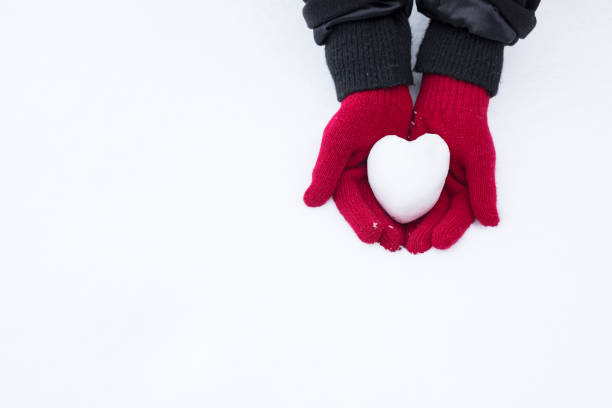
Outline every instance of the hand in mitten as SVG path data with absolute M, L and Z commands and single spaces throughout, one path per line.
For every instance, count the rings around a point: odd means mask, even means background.
M 398 249 L 405 237 L 403 227 L 388 216 L 377 202 L 368 183 L 367 177 L 366 162 L 370 149 L 381 138 L 388 135 L 395 135 L 406 138 L 408 134 L 410 118 L 412 113 L 412 100 L 407 86 L 395 86 L 397 87 L 357 92 L 344 99 L 339 110 L 331 120 L 325 129 L 319 154 L 312 176 L 312 182 L 304 195 L 304 201 L 308 206 L 315 207 L 323 205 L 332 195 L 338 209 L 362 241 L 368 243 L 378 242 L 387 249 L 393 251 Z
M 435 207 L 412 227 L 405 244 L 406 248 L 413 253 L 425 252 L 433 246 L 440 249 L 446 249 L 455 244 L 476 218 L 483 226 L 496 226 L 499 220 L 496 204 L 495 166 L 495 151 L 487 120 L 489 96 L 484 88 L 441 75 L 425 74 L 420 93 L 416 101 L 410 138 L 412 141 L 426 133 L 439 134 L 446 142 L 450 151 L 450 170 L 440 198 Z

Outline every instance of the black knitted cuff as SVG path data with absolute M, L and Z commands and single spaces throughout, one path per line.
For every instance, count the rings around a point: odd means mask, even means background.
M 503 64 L 503 54 L 504 44 L 486 39 L 471 34 L 466 30 L 460 29 L 432 20 L 420 48 L 415 69 L 418 72 L 439 74 L 449 76 L 455 79 L 474 84 L 486 89 L 490 96 L 494 96 L 498 90 Z
M 336 26 L 327 39 L 325 48 L 327 63 L 335 83 L 338 100 L 341 101 L 350 94 L 360 91 L 412 84 L 412 75 L 410 62 L 411 50 L 411 33 L 407 14 L 403 11 L 391 16 L 345 23 Z

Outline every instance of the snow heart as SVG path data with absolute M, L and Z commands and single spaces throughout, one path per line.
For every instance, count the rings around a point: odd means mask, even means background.
M 432 209 L 439 198 L 449 170 L 450 153 L 447 144 L 440 136 L 433 134 L 426 134 L 413 141 L 408 141 L 397 136 L 387 136 L 382 138 L 372 147 L 367 160 L 368 179 L 376 199 L 391 217 L 400 223 L 408 223 L 422 216 Z

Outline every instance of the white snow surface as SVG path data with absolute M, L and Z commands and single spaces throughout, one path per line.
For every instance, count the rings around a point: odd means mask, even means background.
M 321 133 L 338 106 L 321 47 L 316 47 L 301 17 L 301 0 L 176 1 L 110 0 L 104 2 L 7 0 L 0 3 L 0 406 L 4 408 L 161 407 L 264 408 L 449 408 L 612 407 L 612 233 L 610 97 L 612 64 L 610 49 L 612 2 L 542 1 L 538 27 L 528 39 L 508 49 L 500 92 L 491 104 L 489 119 L 497 150 L 500 226 L 492 230 L 475 224 L 454 248 L 414 257 L 404 250 L 394 254 L 360 242 L 332 203 L 310 210 L 300 201 L 318 152 Z M 416 50 L 427 20 L 413 13 Z

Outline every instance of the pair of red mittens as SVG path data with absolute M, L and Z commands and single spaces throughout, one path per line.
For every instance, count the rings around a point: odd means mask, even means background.
M 339 210 L 361 240 L 367 243 L 378 242 L 391 252 L 403 245 L 412 253 L 424 252 L 432 247 L 446 249 L 453 245 L 476 219 L 485 226 L 496 226 L 499 221 L 496 205 L 495 164 L 495 150 L 488 126 L 487 115 L 489 96 L 483 88 L 445 76 L 426 74 L 413 112 L 412 100 L 407 86 L 365 91 L 352 94 L 343 100 L 340 108 L 325 129 L 319 154 L 313 173 L 312 182 L 304 196 L 305 204 L 314 207 L 323 205 L 332 195 Z M 426 133 L 438 134 L 446 141 L 451 154 L 449 175 L 439 200 L 430 212 L 418 220 L 403 226 L 391 219 L 377 202 L 367 180 L 366 160 L 373 145 L 384 136 L 395 135 L 413 140 Z

